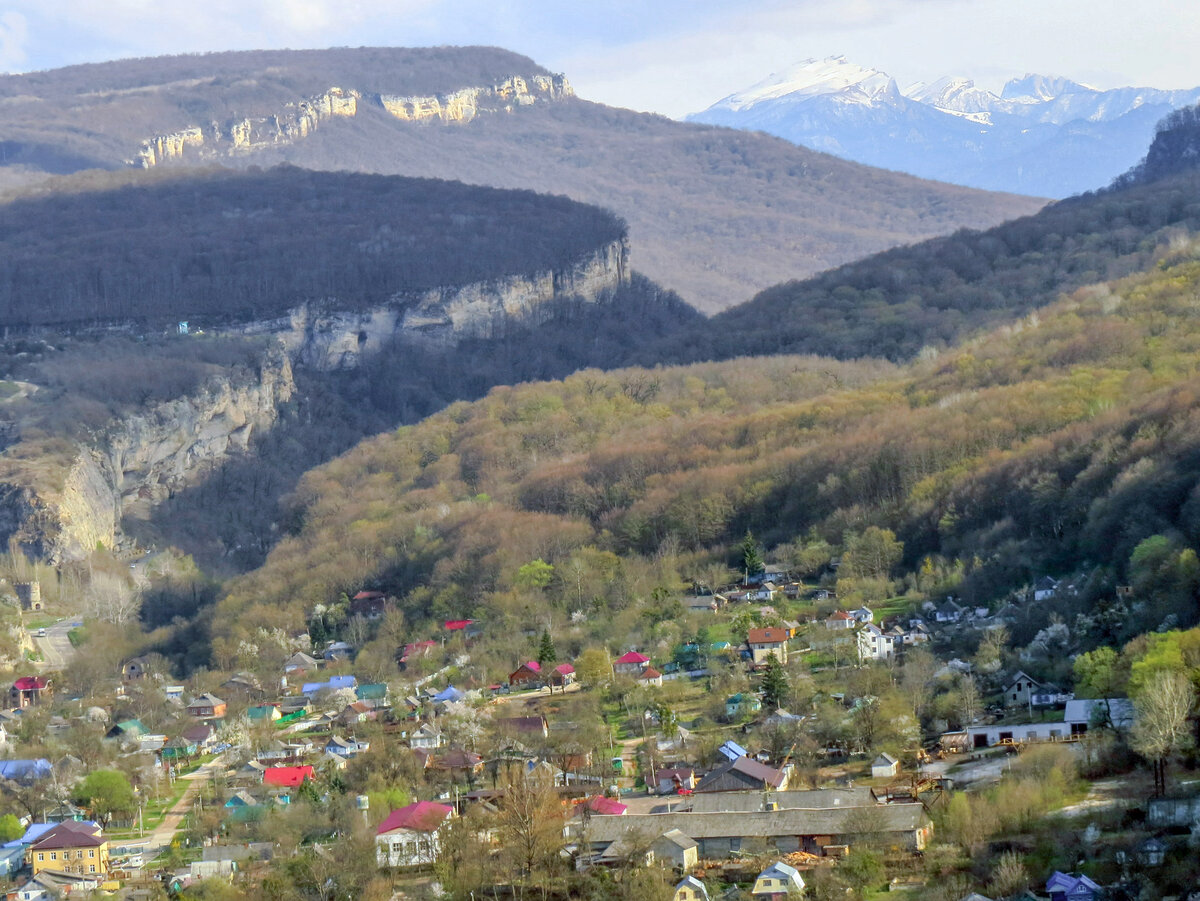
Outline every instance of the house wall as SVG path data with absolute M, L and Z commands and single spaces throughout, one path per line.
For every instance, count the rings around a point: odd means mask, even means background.
M 399 829 L 376 837 L 378 866 L 407 867 L 429 865 L 436 861 L 438 853 L 438 832 L 426 833 L 405 829 Z

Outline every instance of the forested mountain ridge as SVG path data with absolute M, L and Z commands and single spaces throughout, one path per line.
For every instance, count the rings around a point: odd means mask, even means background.
M 1038 574 L 1098 566 L 1120 579 L 1138 542 L 1160 533 L 1180 548 L 1200 542 L 1194 487 L 1200 475 L 1196 369 L 1200 347 L 1192 300 L 1200 285 L 1200 257 L 1190 243 L 1146 274 L 1082 289 L 1017 323 L 901 371 L 878 362 L 840 363 L 812 358 L 762 358 L 666 369 L 579 373 L 561 382 L 495 389 L 481 402 L 457 405 L 413 427 L 373 439 L 308 476 L 294 499 L 296 531 L 277 546 L 263 568 L 234 582 L 212 623 L 226 663 L 235 663 L 237 642 L 251 640 L 258 626 L 295 628 L 312 606 L 368 585 L 397 594 L 409 619 L 467 616 L 487 619 L 501 635 L 519 627 L 528 598 L 512 581 L 520 565 L 537 558 L 579 572 L 580 596 L 570 603 L 624 620 L 632 598 L 599 590 L 605 568 L 642 573 L 643 584 L 621 589 L 641 596 L 695 574 L 750 530 L 771 545 L 840 547 L 870 525 L 892 529 L 904 545 L 902 568 L 948 584 L 971 601 L 986 605 Z M 1116 640 L 1156 626 L 1168 616 L 1192 622 L 1197 611 L 1176 608 L 1167 596 L 1109 617 L 1119 602 L 1098 588 L 1077 601 L 1096 642 Z
M 868 257 L 808 279 L 780 284 L 680 335 L 670 337 L 642 361 L 720 359 L 759 353 L 820 353 L 842 358 L 881 356 L 894 360 L 910 359 L 925 348 L 941 349 L 980 330 L 1021 315 L 1053 300 L 1059 294 L 1099 280 L 1117 278 L 1142 269 L 1176 241 L 1200 230 L 1200 175 L 1183 167 L 1160 179 L 1136 181 L 1053 204 L 1038 213 L 982 231 L 964 231 Z
M 0 184 L 92 167 L 122 167 L 137 160 L 144 140 L 156 163 L 164 157 L 177 164 L 205 160 L 201 147 L 217 152 L 211 159 L 244 166 L 290 162 L 310 168 L 458 179 L 500 187 L 552 192 L 611 208 L 629 222 L 637 269 L 708 312 L 738 303 L 759 288 L 905 242 L 967 226 L 982 227 L 1033 211 L 1041 201 L 942 185 L 852 164 L 768 137 L 682 123 L 571 99 L 568 87 L 525 58 L 493 48 L 367 49 L 241 53 L 129 61 L 0 78 L 0 97 L 6 97 L 6 118 L 0 126 Z M 480 102 L 477 89 L 512 114 L 467 116 Z M 426 116 L 430 98 L 463 114 Z
M 483 317 L 476 332 L 487 332 L 495 316 L 532 316 L 539 302 L 580 293 L 590 299 L 627 281 L 624 223 L 608 212 L 562 198 L 430 180 L 343 173 L 321 173 L 283 166 L 266 172 L 213 171 L 81 175 L 0 206 L 0 321 L 9 329 L 114 325 L 140 329 L 172 328 L 181 319 L 199 328 L 230 327 L 286 317 L 308 304 L 316 311 L 358 314 L 354 352 L 384 326 L 371 321 L 371 313 L 395 307 L 394 327 L 417 331 L 444 323 L 438 317 L 458 316 L 454 331 L 472 331 L 466 318 Z M 477 284 L 495 285 L 496 310 L 487 305 L 485 288 L 472 293 L 470 309 L 452 310 L 454 289 Z M 298 343 L 322 323 L 298 322 Z M 601 271 L 586 271 L 599 256 Z

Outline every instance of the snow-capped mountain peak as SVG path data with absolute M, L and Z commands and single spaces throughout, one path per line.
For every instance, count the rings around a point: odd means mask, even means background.
M 976 88 L 973 80 L 959 77 L 944 77 L 930 84 L 919 82 L 906 89 L 904 95 L 914 101 L 930 105 L 947 112 L 967 114 L 987 113 L 994 109 L 999 98 L 991 92 L 980 88 Z
M 1000 95 L 1003 100 L 1031 103 L 1039 103 L 1053 100 L 1066 94 L 1094 92 L 1098 89 L 1062 77 L 1027 74 L 1020 78 L 1014 78 L 1005 84 Z
M 757 104 L 786 97 L 803 98 L 825 95 L 836 95 L 845 102 L 871 104 L 900 96 L 894 80 L 884 72 L 862 67 L 847 61 L 844 56 L 834 56 L 821 60 L 809 59 L 778 73 L 773 73 L 757 84 L 724 98 L 713 106 L 734 111 L 745 110 Z

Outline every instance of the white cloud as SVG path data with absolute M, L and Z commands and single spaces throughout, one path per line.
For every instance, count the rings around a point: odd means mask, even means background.
M 17 12 L 10 11 L 0 14 L 0 71 L 18 70 L 24 66 L 27 60 L 26 43 L 28 39 L 28 24 L 24 16 Z

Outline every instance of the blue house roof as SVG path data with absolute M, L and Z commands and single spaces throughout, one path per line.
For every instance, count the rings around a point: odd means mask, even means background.
M 462 700 L 466 695 L 452 685 L 433 696 L 433 700 L 438 703 L 442 703 Z
M 37 759 L 24 759 L 0 760 L 0 777 L 17 781 L 44 778 L 51 774 L 51 763 L 43 757 Z
M 303 683 L 301 691 L 305 695 L 314 695 L 323 690 L 337 691 L 344 688 L 355 689 L 358 681 L 354 675 L 346 676 L 332 676 L 328 681 Z
M 748 756 L 748 751 L 730 739 L 718 748 L 718 751 L 729 760 L 735 760 L 739 758 Z

